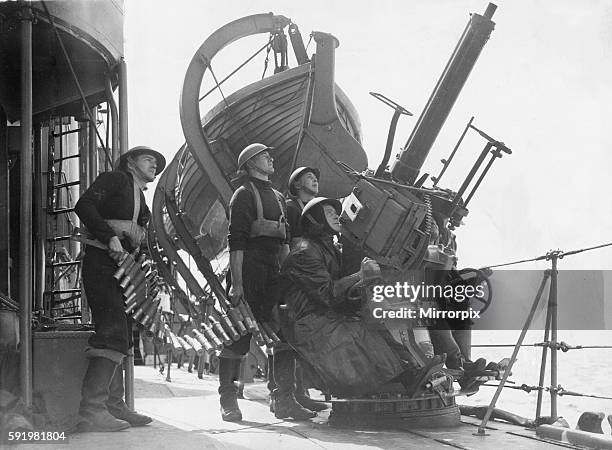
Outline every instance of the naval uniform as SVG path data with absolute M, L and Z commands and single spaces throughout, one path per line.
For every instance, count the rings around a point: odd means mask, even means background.
M 287 213 L 285 200 L 281 194 L 273 188 L 271 182 L 250 177 L 235 192 L 230 202 L 230 218 L 228 240 L 230 252 L 243 250 L 242 278 L 245 300 L 249 305 L 257 321 L 268 321 L 277 299 L 275 294 L 277 290 L 280 267 L 280 253 L 282 246 L 289 243 L 289 233 L 284 224 Z M 247 334 L 231 345 L 224 348 L 220 356 L 227 358 L 240 358 L 249 352 L 251 334 Z M 285 230 L 284 236 L 273 236 L 261 235 L 254 230 L 253 224 L 260 219 L 282 223 Z M 262 210 L 258 212 L 258 203 Z
M 86 244 L 82 270 L 83 281 L 86 297 L 91 310 L 95 327 L 95 333 L 89 340 L 89 344 L 92 348 L 113 350 L 127 356 L 129 348 L 133 346 L 132 333 L 132 319 L 126 314 L 123 296 L 118 282 L 112 277 L 117 269 L 117 263 L 109 256 L 108 251 Z M 109 241 L 117 233 L 104 221 L 113 219 L 130 221 L 134 219 L 135 206 L 137 208 L 136 223 L 144 228 L 149 220 L 151 214 L 145 202 L 144 194 L 134 183 L 132 174 L 121 169 L 110 172 L 102 173 L 81 197 L 75 207 L 75 211 L 89 232 L 103 244 L 108 245 Z M 131 252 L 135 250 L 127 239 L 120 241 L 126 251 Z

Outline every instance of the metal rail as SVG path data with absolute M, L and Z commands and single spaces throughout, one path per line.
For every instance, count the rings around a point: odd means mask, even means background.
M 33 380 L 32 365 L 32 288 L 33 281 L 32 270 L 32 143 L 33 112 L 32 105 L 32 13 L 30 2 L 26 1 L 21 11 L 20 23 L 21 41 L 21 135 L 20 175 L 20 222 L 21 226 L 19 247 L 20 253 L 19 276 L 20 310 L 19 332 L 20 336 L 20 377 L 22 398 L 26 408 L 32 408 L 32 384 Z

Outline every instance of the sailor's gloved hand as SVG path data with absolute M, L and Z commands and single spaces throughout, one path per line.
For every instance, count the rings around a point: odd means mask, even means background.
M 366 257 L 361 261 L 360 275 L 361 283 L 366 285 L 370 283 L 382 279 L 381 270 L 379 264 L 374 260 Z
M 232 305 L 233 306 L 237 306 L 242 298 L 244 297 L 244 292 L 243 285 L 241 284 L 232 284 L 229 291 L 229 298 Z
M 108 245 L 109 249 L 108 252 L 110 257 L 118 263 L 121 261 L 125 252 L 119 239 L 117 236 L 113 236 L 109 241 Z

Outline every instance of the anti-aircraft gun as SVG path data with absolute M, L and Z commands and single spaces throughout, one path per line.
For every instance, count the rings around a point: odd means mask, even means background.
M 370 176 L 363 174 L 354 174 L 356 183 L 352 193 L 344 201 L 343 237 L 380 262 L 400 270 L 421 268 L 424 262 L 441 269 L 450 269 L 455 263 L 454 239 L 449 231 L 459 226 L 468 212 L 467 206 L 494 161 L 505 153 L 512 153 L 505 145 L 476 130 L 487 140 L 487 144 L 459 189 L 455 192 L 439 187 L 440 178 L 452 160 L 459 145 L 469 128 L 475 129 L 471 120 L 450 157 L 442 161 L 444 166 L 440 175 L 433 177 L 434 185 L 429 188 L 423 186 L 429 174 L 419 176 L 422 167 L 433 144 L 495 25 L 491 20 L 496 6 L 490 3 L 483 15 L 473 14 L 408 140 L 389 171 L 385 170 L 390 157 L 396 123 L 400 114 L 407 114 L 406 110 L 396 103 L 379 94 L 373 93 L 375 97 L 392 107 L 395 113 L 389 132 L 385 155 L 376 173 Z M 489 153 L 491 159 L 464 201 L 463 196 Z
M 209 36 L 196 52 L 187 70 L 181 96 L 181 122 L 186 141 L 159 180 L 153 204 L 153 229 L 165 256 L 188 285 L 191 292 L 204 291 L 181 258 L 181 252 L 186 251 L 206 280 L 210 293 L 204 311 L 223 318 L 227 304 L 221 278 L 227 263 L 226 245 L 229 201 L 233 191 L 237 156 L 246 145 L 259 141 L 274 148 L 275 172 L 270 180 L 279 188 L 285 187 L 293 168 L 303 166 L 317 167 L 321 173 L 321 195 L 343 199 L 343 238 L 348 242 L 344 252 L 370 256 L 386 267 L 384 283 L 404 279 L 407 271 L 429 267 L 449 270 L 456 262 L 453 231 L 468 213 L 467 206 L 494 161 L 510 150 L 469 123 L 464 133 L 473 128 L 487 140 L 487 144 L 457 192 L 440 187 L 440 179 L 454 156 L 461 139 L 430 188 L 424 186 L 429 175 L 419 173 L 435 140 L 494 26 L 491 20 L 496 7 L 490 3 L 483 15 L 473 14 L 409 139 L 390 171 L 385 170 L 391 155 L 397 120 L 406 110 L 380 94 L 373 95 L 395 109 L 383 160 L 376 172 L 367 170 L 368 161 L 361 143 L 361 126 L 356 109 L 334 80 L 335 50 L 340 42 L 329 33 L 313 32 L 311 36 L 316 46 L 315 54 L 308 56 L 298 26 L 283 15 L 259 14 L 238 19 L 222 27 Z M 236 40 L 258 34 L 269 35 L 269 41 L 225 77 L 217 73 L 216 56 L 222 49 Z M 263 51 L 274 54 L 274 73 L 227 95 L 224 91 L 227 80 Z M 199 105 L 213 93 L 221 94 L 221 101 L 202 115 Z M 453 408 L 453 420 L 458 420 L 458 411 L 451 397 L 440 397 L 442 412 Z M 402 400 L 390 406 L 403 420 L 407 418 L 404 412 L 415 408 Z M 364 405 L 334 403 L 334 411 L 347 413 Z M 298 65 L 289 69 L 287 54 L 291 44 Z M 205 73 L 213 79 L 215 85 L 209 90 L 201 89 Z M 488 155 L 490 159 L 468 194 L 468 188 Z M 265 57 L 264 75 L 270 58 Z

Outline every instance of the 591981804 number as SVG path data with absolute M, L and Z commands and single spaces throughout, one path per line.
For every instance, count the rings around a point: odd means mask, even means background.
M 8 441 L 11 442 L 40 441 L 65 441 L 66 437 L 65 432 L 47 431 L 26 431 L 22 432 L 8 432 Z

